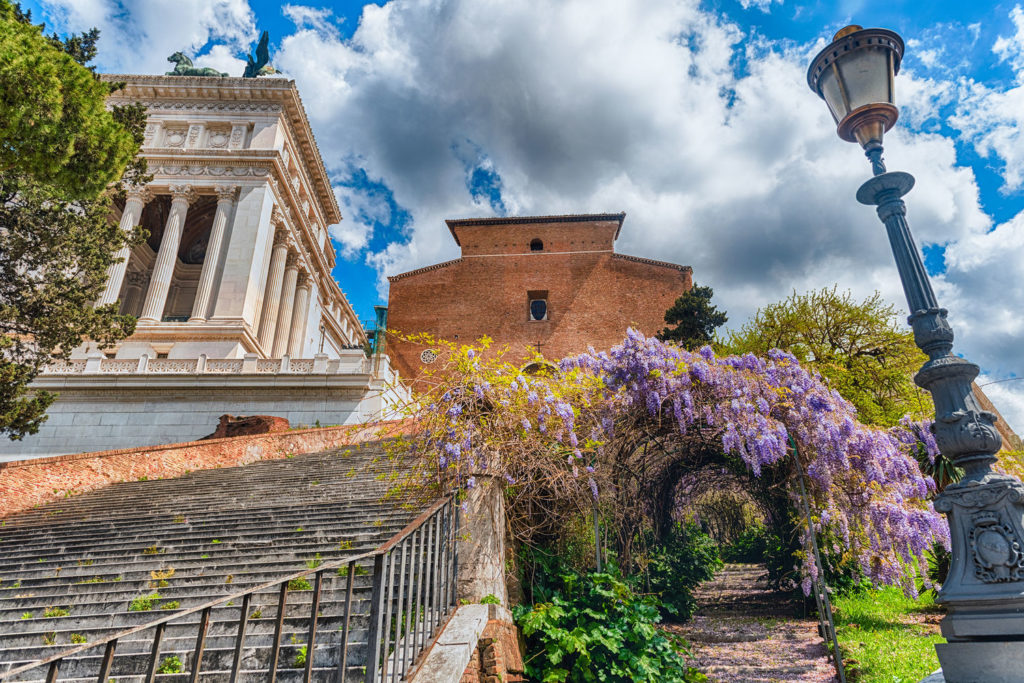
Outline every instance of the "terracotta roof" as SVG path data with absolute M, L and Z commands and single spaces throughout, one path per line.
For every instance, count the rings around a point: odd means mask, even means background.
M 529 224 L 613 221 L 618 221 L 618 228 L 613 239 L 617 239 L 625 217 L 625 212 L 618 213 L 582 214 L 555 215 L 551 216 L 519 216 L 453 219 L 445 220 L 456 243 L 461 246 L 455 228 L 469 226 Z

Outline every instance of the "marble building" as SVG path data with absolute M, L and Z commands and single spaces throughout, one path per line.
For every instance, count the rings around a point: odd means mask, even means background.
M 125 247 L 108 273 L 108 284 L 98 304 L 120 303 L 121 311 L 138 316 L 135 333 L 113 348 L 101 349 L 89 341 L 73 352 L 70 362 L 50 366 L 33 386 L 60 394 L 40 432 L 21 441 L 0 443 L 0 460 L 185 441 L 211 434 L 221 414 L 270 414 L 288 418 L 294 424 L 344 424 L 388 415 L 388 406 L 405 395 L 387 358 L 370 359 L 361 351 L 367 337 L 346 297 L 330 274 L 336 259 L 327 228 L 342 218 L 295 83 L 281 78 L 108 75 L 103 78 L 127 84 L 110 97 L 113 104 L 144 103 L 149 115 L 141 154 L 146 158 L 153 181 L 128 193 L 119 220 L 124 230 L 140 224 L 148 230 L 148 240 L 132 248 Z

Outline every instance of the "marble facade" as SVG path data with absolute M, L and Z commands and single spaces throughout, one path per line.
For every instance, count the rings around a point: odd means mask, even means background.
M 40 433 L 16 442 L 0 442 L 0 460 L 186 441 L 213 432 L 220 414 L 272 414 L 297 420 L 296 424 L 343 424 L 390 416 L 389 407 L 406 395 L 386 357 L 363 363 L 367 337 L 349 301 L 331 275 L 336 256 L 327 229 L 342 218 L 296 86 L 284 78 L 226 78 L 108 74 L 102 78 L 126 84 L 110 97 L 111 104 L 143 103 L 149 113 L 142 150 L 153 179 L 144 187 L 131 188 L 117 220 L 124 231 L 141 224 L 149 234 L 143 243 L 120 250 L 98 304 L 120 304 L 120 311 L 138 316 L 135 333 L 112 348 L 101 349 L 90 341 L 75 349 L 69 363 L 48 367 L 33 386 L 60 393 Z

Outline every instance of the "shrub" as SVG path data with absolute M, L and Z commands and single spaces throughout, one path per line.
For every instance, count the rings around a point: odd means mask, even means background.
M 574 683 L 580 681 L 656 681 L 660 683 L 689 683 L 708 679 L 686 664 L 685 642 L 672 639 L 656 626 L 659 619 L 659 600 L 653 596 L 639 596 L 615 573 L 594 573 L 583 575 L 570 571 L 551 584 L 562 584 L 548 602 L 516 606 L 514 614 L 527 642 L 527 676 L 537 681 Z
M 306 663 L 307 657 L 307 646 L 304 645 L 298 649 L 298 651 L 294 659 L 292 664 L 293 668 L 297 668 L 304 667 Z
M 164 610 L 172 610 L 180 608 L 180 601 L 175 600 L 173 601 L 169 601 L 161 604 L 157 609 Z
M 721 548 L 721 557 L 723 561 L 731 563 L 758 563 L 763 561 L 767 552 L 769 533 L 767 528 L 763 525 L 754 525 L 748 527 L 731 543 Z
M 45 618 L 49 618 L 69 616 L 70 614 L 69 610 L 61 607 L 52 606 L 45 609 L 43 616 Z
M 691 616 L 696 607 L 696 602 L 692 594 L 693 588 L 705 581 L 710 580 L 723 565 L 719 555 L 717 543 L 694 523 L 676 523 L 662 544 L 657 545 L 649 552 L 646 571 L 651 591 L 659 594 L 662 602 L 661 609 L 663 616 L 674 615 L 677 619 L 685 621 Z
M 288 582 L 288 590 L 297 591 L 305 591 L 312 590 L 312 587 L 308 580 L 304 578 L 300 578 L 296 579 L 293 579 Z
M 71 643 L 76 644 L 83 644 L 87 642 L 87 638 L 83 635 L 78 633 L 72 633 L 70 636 Z

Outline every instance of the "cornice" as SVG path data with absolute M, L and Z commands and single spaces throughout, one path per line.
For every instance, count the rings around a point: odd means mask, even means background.
M 678 270 L 684 272 L 692 272 L 692 267 L 687 265 L 682 265 L 624 254 L 615 253 L 611 255 L 614 258 L 626 260 L 650 265 Z
M 461 246 L 455 228 L 474 226 L 496 226 L 530 224 L 593 222 L 618 222 L 618 228 L 613 239 L 617 239 L 625 217 L 625 212 L 618 213 L 582 214 L 551 215 L 547 216 L 520 216 L 449 219 L 445 221 L 456 243 Z
M 438 269 L 450 266 L 454 264 L 462 262 L 463 258 L 456 259 L 431 265 L 414 270 L 388 277 L 389 282 L 393 282 L 402 279 L 429 271 Z
M 314 185 L 321 201 L 330 213 L 328 224 L 340 222 L 341 216 L 322 157 L 297 88 L 293 80 L 278 78 L 232 78 L 154 75 L 105 74 L 100 77 L 105 81 L 125 83 L 125 87 L 109 96 L 113 101 L 139 102 L 157 111 L 193 111 L 206 109 L 229 112 L 277 111 L 271 105 L 275 104 L 283 108 L 284 118 L 299 151 L 304 156 L 305 166 L 312 171 Z

